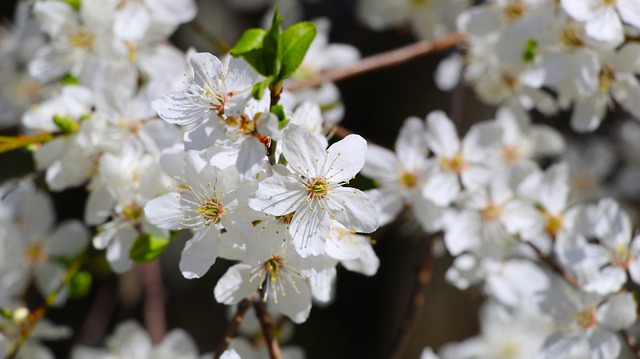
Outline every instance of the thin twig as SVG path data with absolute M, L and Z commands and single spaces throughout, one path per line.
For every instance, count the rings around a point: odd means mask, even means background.
M 333 138 L 342 139 L 349 135 L 353 134 L 353 132 L 346 128 L 339 125 L 333 125 L 329 128 L 328 135 L 329 133 L 329 138 Z
M 216 359 L 222 356 L 238 333 L 240 327 L 244 320 L 245 315 L 253 300 L 249 297 L 244 299 L 238 304 L 236 313 L 228 325 L 227 330 L 223 339 L 220 343 L 216 351 L 215 356 Z
M 45 297 L 45 303 L 40 307 L 35 310 L 29 312 L 28 322 L 21 327 L 21 335 L 17 342 L 13 351 L 8 357 L 8 359 L 12 359 L 16 358 L 20 350 L 31 334 L 36 324 L 45 316 L 48 311 L 55 303 L 59 295 L 62 291 L 68 285 L 75 274 L 82 266 L 87 256 L 84 253 L 79 256 L 70 264 L 60 285 L 52 292 Z
M 159 260 L 157 259 L 139 266 L 145 293 L 144 312 L 144 317 L 145 325 L 150 334 L 154 344 L 160 343 L 166 334 L 166 317 L 165 304 L 166 294 L 162 280 L 162 275 Z
M 549 267 L 553 271 L 559 275 L 574 288 L 579 289 L 579 285 L 576 277 L 569 272 L 565 270 L 550 256 L 544 253 L 538 249 L 535 245 L 528 241 L 523 241 L 526 243 L 535 251 L 541 261 Z
M 253 302 L 254 308 L 261 325 L 263 336 L 264 336 L 269 353 L 271 359 L 282 359 L 282 355 L 277 340 L 273 334 L 273 322 L 271 317 L 266 308 L 265 304 L 262 301 L 258 300 Z
M 424 303 L 424 297 L 427 286 L 431 279 L 435 260 L 434 249 L 435 237 L 432 235 L 425 240 L 423 254 L 421 258 L 420 266 L 416 278 L 416 283 L 411 297 L 411 301 L 406 311 L 402 320 L 398 331 L 394 340 L 390 357 L 392 359 L 397 359 L 401 357 L 409 340 L 410 334 L 417 316 Z
M 397 49 L 365 58 L 351 65 L 337 69 L 328 70 L 320 73 L 310 79 L 292 83 L 287 89 L 292 92 L 303 90 L 311 87 L 315 87 L 327 82 L 334 82 L 375 70 L 400 64 L 430 53 L 445 50 L 453 47 L 460 43 L 464 36 L 457 33 L 452 33 L 437 39 L 430 41 L 425 40 Z

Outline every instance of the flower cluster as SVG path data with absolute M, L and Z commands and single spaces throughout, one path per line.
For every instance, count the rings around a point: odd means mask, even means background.
M 407 60 L 434 44 L 361 61 L 355 46 L 329 43 L 330 21 L 300 22 L 284 28 L 278 7 L 268 13 L 269 25 L 244 31 L 233 47 L 220 56 L 191 49 L 185 53 L 169 42 L 170 35 L 197 16 L 195 0 L 21 0 L 13 27 L 0 35 L 0 75 L 7 85 L 0 89 L 0 127 L 19 128 L 20 136 L 0 136 L 0 152 L 26 147 L 33 155 L 36 174 L 0 185 L 0 357 L 48 359 L 54 355 L 38 341 L 70 338 L 71 330 L 46 320 L 48 310 L 91 292 L 90 262 L 103 256 L 114 274 L 124 275 L 137 265 L 154 261 L 174 242 L 184 241 L 177 266 L 184 279 L 203 278 L 217 261 L 227 270 L 211 289 L 217 302 L 238 308 L 217 354 L 223 359 L 277 357 L 271 344 L 290 338 L 292 325 L 307 321 L 314 303 L 321 305 L 334 301 L 338 267 L 372 277 L 381 265 L 368 235 L 400 218 L 454 257 L 445 278 L 458 289 L 479 288 L 487 299 L 480 313 L 481 329 L 479 336 L 422 352 L 422 358 L 574 358 L 615 359 L 634 347 L 631 332 L 637 323 L 636 291 L 640 282 L 640 240 L 634 232 L 632 205 L 640 198 L 640 124 L 623 116 L 640 117 L 640 7 L 636 0 L 502 0 L 475 2 L 468 0 L 360 0 L 355 9 L 360 20 L 375 31 L 407 25 L 422 42 L 444 37 L 463 41 L 439 65 L 434 81 L 442 91 L 470 85 L 480 100 L 498 108 L 494 120 L 475 121 L 463 135 L 459 119 L 450 119 L 444 111 L 433 111 L 424 118 L 410 117 L 402 125 L 392 151 L 338 127 L 346 112 L 332 76 L 344 77 Z M 213 354 L 202 355 L 187 333 L 177 328 L 158 339 L 130 320 L 118 325 L 103 349 L 75 346 L 71 358 L 213 358 Z M 566 138 L 558 128 L 533 122 L 530 110 L 547 118 L 572 109 L 570 127 L 577 132 L 593 132 L 618 104 L 617 123 L 584 140 Z M 56 193 L 79 187 L 85 191 L 83 221 L 57 218 L 54 204 L 44 188 Z M 282 349 L 282 358 L 304 358 L 303 349 L 293 346 Z M 271 1 L 245 0 L 232 6 L 255 10 Z M 353 185 L 360 175 L 373 181 L 364 191 Z M 300 3 L 282 8 L 301 16 Z

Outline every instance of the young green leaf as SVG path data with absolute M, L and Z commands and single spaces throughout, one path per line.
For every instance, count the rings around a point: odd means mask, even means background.
M 263 45 L 262 47 L 264 64 L 268 75 L 264 76 L 277 76 L 280 70 L 282 58 L 281 35 L 281 26 L 283 19 L 283 17 L 279 15 L 279 10 L 276 6 L 271 27 L 266 32 L 263 41 Z
M 85 297 L 90 292 L 93 280 L 92 275 L 88 271 L 84 270 L 79 270 L 72 276 L 69 285 L 70 289 L 69 294 L 71 298 L 76 299 L 81 299 Z
M 278 125 L 279 129 L 283 129 L 289 122 L 289 120 L 286 116 L 283 105 L 278 104 L 276 105 L 275 105 L 270 108 L 270 112 L 276 115 L 278 119 Z
M 164 252 L 170 242 L 170 238 L 156 237 L 150 234 L 141 234 L 135 241 L 130 250 L 129 256 L 135 263 L 143 263 L 151 261 Z
M 253 97 L 258 100 L 262 99 L 265 90 L 267 89 L 271 82 L 271 76 L 263 81 L 255 84 L 252 89 L 251 92 Z
M 264 29 L 254 28 L 245 31 L 241 37 L 231 50 L 231 56 L 238 57 L 243 55 L 254 50 L 261 48 L 265 33 Z
M 53 117 L 53 121 L 55 125 L 59 128 L 61 132 L 67 134 L 75 132 L 80 128 L 76 122 L 66 118 L 58 115 L 54 115 Z
M 301 64 L 308 50 L 316 35 L 316 29 L 314 24 L 309 22 L 300 22 L 288 28 L 283 32 L 281 37 L 282 55 L 282 62 L 278 78 L 283 79 L 290 77 L 297 69 Z

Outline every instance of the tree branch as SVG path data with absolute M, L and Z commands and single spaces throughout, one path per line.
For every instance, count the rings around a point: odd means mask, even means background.
M 253 300 L 250 295 L 250 297 L 244 299 L 238 304 L 236 313 L 229 324 L 227 330 L 223 339 L 220 343 L 216 351 L 215 356 L 216 359 L 221 357 L 223 353 L 227 350 L 233 339 L 237 334 L 242 323 L 243 323 L 245 315 Z
M 424 297 L 427 286 L 431 279 L 435 260 L 434 251 L 435 236 L 431 235 L 425 240 L 424 249 L 416 279 L 416 283 L 411 297 L 411 301 L 408 306 L 400 325 L 400 327 L 394 340 L 390 357 L 392 359 L 400 359 L 409 340 L 410 334 L 417 316 L 424 303 Z
M 541 261 L 549 267 L 553 271 L 559 275 L 568 283 L 574 288 L 579 289 L 579 285 L 576 277 L 564 269 L 550 256 L 541 252 L 537 247 L 530 242 L 524 240 L 524 243 L 528 244 L 536 253 Z
M 159 260 L 155 260 L 138 266 L 144 287 L 145 298 L 144 307 L 144 317 L 145 325 L 151 336 L 153 343 L 160 343 L 166 334 L 166 315 L 165 306 L 166 292 L 162 280 L 162 275 Z
M 265 304 L 261 300 L 257 300 L 253 302 L 253 303 L 256 314 L 260 322 L 262 330 L 266 343 L 269 353 L 271 359 L 282 359 L 282 355 L 277 340 L 273 334 L 273 322 L 271 317 L 266 308 Z
M 394 50 L 365 58 L 351 65 L 342 68 L 329 70 L 320 73 L 308 80 L 303 80 L 292 83 L 287 89 L 292 92 L 300 91 L 311 87 L 315 87 L 327 82 L 334 82 L 375 70 L 400 64 L 431 53 L 448 49 L 453 47 L 460 43 L 464 36 L 457 33 L 452 33 L 437 39 L 430 41 L 425 40 Z

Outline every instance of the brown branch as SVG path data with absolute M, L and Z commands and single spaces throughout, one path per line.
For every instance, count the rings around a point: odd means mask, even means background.
M 425 40 L 397 49 L 365 58 L 351 65 L 342 68 L 329 70 L 320 73 L 308 80 L 303 80 L 292 83 L 287 89 L 292 92 L 300 91 L 308 88 L 315 87 L 327 82 L 334 82 L 352 77 L 375 70 L 400 64 L 421 56 L 451 48 L 460 43 L 464 36 L 457 33 L 452 33 L 437 39 L 430 41 Z
M 334 137 L 338 139 L 342 139 L 349 135 L 350 135 L 354 133 L 350 130 L 346 128 L 339 125 L 333 125 L 329 128 L 328 132 L 328 136 L 329 138 L 333 138 Z
M 411 301 L 408 306 L 400 325 L 399 329 L 394 340 L 390 357 L 392 359 L 399 359 L 402 355 L 410 337 L 410 334 L 417 316 L 424 303 L 424 297 L 427 286 L 431 279 L 435 260 L 434 251 L 435 236 L 431 235 L 425 240 L 424 249 L 416 279 L 416 283 L 411 297 Z
M 550 256 L 546 254 L 539 250 L 535 245 L 527 241 L 523 241 L 526 243 L 535 251 L 541 261 L 549 267 L 549 268 L 560 276 L 568 283 L 574 288 L 579 289 L 579 285 L 575 276 L 569 272 L 565 270 Z
M 264 336 L 269 353 L 270 359 L 282 359 L 282 355 L 277 340 L 273 334 L 273 322 L 271 317 L 266 308 L 265 304 L 261 300 L 257 300 L 253 302 L 253 303 L 256 314 L 260 322 L 262 330 L 263 336 Z
M 635 358 L 640 358 L 640 345 L 636 337 L 624 330 L 620 330 L 619 333 L 623 338 L 625 343 Z
M 93 346 L 98 343 L 106 331 L 116 307 L 117 302 L 115 292 L 115 285 L 112 281 L 102 285 L 98 290 L 92 304 L 86 317 L 78 332 L 80 336 L 76 339 L 76 343 L 88 346 Z
M 216 359 L 221 357 L 238 333 L 240 327 L 244 320 L 245 315 L 253 300 L 249 297 L 244 299 L 238 304 L 236 313 L 229 324 L 227 330 L 223 339 L 220 343 L 216 351 L 215 356 Z
M 145 293 L 144 312 L 144 317 L 145 325 L 150 334 L 154 344 L 160 343 L 166 334 L 166 317 L 165 304 L 166 294 L 162 279 L 160 264 L 158 259 L 144 264 L 138 267 L 141 275 Z

